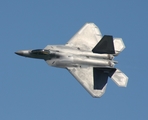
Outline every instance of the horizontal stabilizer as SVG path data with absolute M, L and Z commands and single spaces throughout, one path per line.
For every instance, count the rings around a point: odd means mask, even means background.
M 128 78 L 123 72 L 118 69 L 116 69 L 116 71 L 110 76 L 113 81 L 120 87 L 126 87 L 127 86 Z
M 117 55 L 125 49 L 125 46 L 123 42 L 122 38 L 114 38 L 114 42 L 113 40 L 114 43 L 115 55 Z

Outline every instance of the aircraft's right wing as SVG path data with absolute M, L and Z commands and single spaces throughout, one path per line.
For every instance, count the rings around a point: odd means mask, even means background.
M 93 97 L 101 97 L 105 92 L 107 84 L 108 75 L 99 70 L 96 69 L 92 67 L 69 67 L 67 68 L 70 72 L 77 80 Z
M 66 45 L 67 46 L 76 47 L 83 50 L 91 51 L 94 47 L 100 40 L 102 38 L 101 33 L 98 27 L 93 23 L 86 23 L 74 36 L 70 39 Z

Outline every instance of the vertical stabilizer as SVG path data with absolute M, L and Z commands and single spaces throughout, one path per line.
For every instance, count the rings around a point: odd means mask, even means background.
M 115 54 L 114 44 L 113 40 L 113 36 L 108 35 L 104 35 L 100 41 L 98 43 L 92 50 L 93 53 L 97 53 L 104 54 L 104 53 L 109 54 Z

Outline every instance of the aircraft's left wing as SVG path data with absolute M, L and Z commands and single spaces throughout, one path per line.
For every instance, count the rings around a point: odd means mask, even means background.
M 69 67 L 67 68 L 70 72 L 77 80 L 93 97 L 101 97 L 105 92 L 107 84 L 108 74 L 107 76 L 103 73 L 100 71 L 99 71 L 92 67 L 83 67 L 85 68 L 79 67 Z
M 93 23 L 86 23 L 74 36 L 70 39 L 66 45 L 67 46 L 77 47 L 78 48 L 84 50 L 91 51 L 96 45 L 100 40 L 102 38 L 101 33 L 98 27 Z

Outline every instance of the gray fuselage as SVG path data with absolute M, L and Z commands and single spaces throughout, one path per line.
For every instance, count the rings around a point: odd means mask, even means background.
M 40 58 L 44 59 L 49 65 L 57 67 L 80 67 L 84 66 L 101 67 L 114 67 L 114 63 L 113 59 L 114 57 L 112 55 L 108 54 L 99 54 L 93 53 L 90 51 L 85 51 L 78 48 L 70 47 L 61 45 L 57 46 L 51 45 L 48 46 L 50 52 L 46 55 L 45 56 L 43 55 L 38 58 Z
M 16 52 L 16 54 L 27 57 L 39 59 L 44 59 L 50 66 L 66 68 L 67 67 L 83 67 L 87 66 L 98 67 L 105 67 L 110 68 L 114 67 L 115 63 L 115 61 L 113 61 L 113 55 L 109 54 L 102 54 L 94 53 L 90 51 L 86 51 L 82 50 L 79 48 L 75 47 L 71 47 L 63 45 L 48 45 L 48 49 L 44 48 L 46 49 L 27 50 L 23 50 Z

